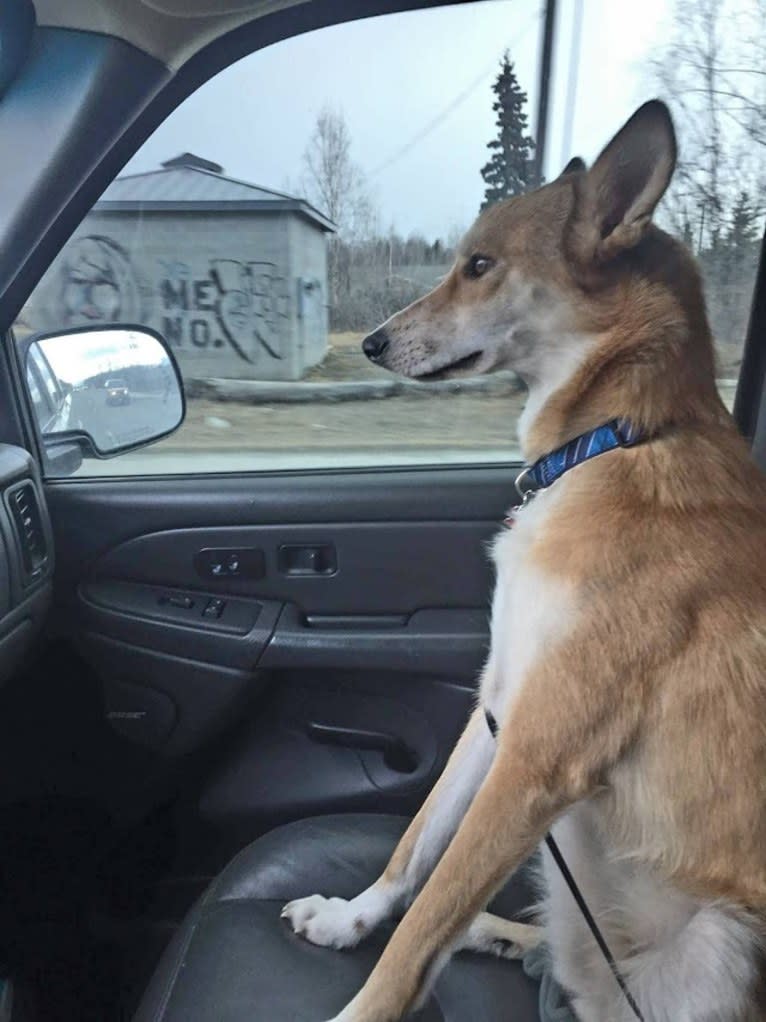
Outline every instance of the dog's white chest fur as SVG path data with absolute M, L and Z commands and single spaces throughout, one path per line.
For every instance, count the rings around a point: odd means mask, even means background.
M 535 546 L 544 540 L 543 531 L 550 513 L 564 493 L 568 481 L 560 480 L 548 490 L 542 491 L 517 513 L 512 527 L 503 529 L 494 542 L 492 554 L 496 569 L 496 584 L 492 604 L 490 656 L 484 674 L 481 696 L 484 706 L 491 711 L 499 724 L 506 718 L 513 699 L 538 658 L 571 632 L 576 616 L 576 606 L 571 587 L 565 581 L 541 569 L 535 559 Z

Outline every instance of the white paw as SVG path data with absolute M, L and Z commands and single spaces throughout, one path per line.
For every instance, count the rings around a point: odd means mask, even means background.
M 496 957 L 511 960 L 518 960 L 522 958 L 524 954 L 524 950 L 519 944 L 507 938 L 497 937 L 489 941 L 481 947 L 474 946 L 469 949 L 479 953 L 483 953 L 492 955 Z
M 320 895 L 314 895 L 309 897 L 292 901 L 284 907 L 280 916 L 287 919 L 295 933 L 317 945 L 338 949 L 354 947 L 370 930 L 354 903 L 341 898 L 326 898 Z M 341 1014 L 334 1022 L 346 1022 L 345 1016 Z
M 357 1009 L 359 994 L 339 1013 L 327 1022 L 358 1022 L 360 1016 Z
M 542 930 L 537 927 L 505 920 L 487 913 L 481 913 L 474 921 L 464 935 L 456 950 L 468 950 L 479 953 L 491 954 L 496 957 L 514 960 L 522 958 L 526 952 L 542 941 Z

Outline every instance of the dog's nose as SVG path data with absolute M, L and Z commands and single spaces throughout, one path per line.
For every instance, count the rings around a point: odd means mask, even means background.
M 362 343 L 363 352 L 372 362 L 379 362 L 389 345 L 389 339 L 384 330 L 379 329 L 365 338 Z

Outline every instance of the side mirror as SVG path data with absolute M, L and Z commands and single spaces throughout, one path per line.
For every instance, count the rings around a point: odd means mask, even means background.
M 113 326 L 109 327 L 86 327 L 49 335 L 39 335 L 23 340 L 25 376 L 40 433 L 47 446 L 73 440 L 85 447 L 86 452 L 102 458 L 140 447 L 169 435 L 183 422 L 185 411 L 183 384 L 175 359 L 160 336 L 146 327 Z

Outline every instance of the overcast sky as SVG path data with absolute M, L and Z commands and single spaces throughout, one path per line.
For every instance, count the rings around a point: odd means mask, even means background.
M 318 31 L 277 44 L 241 60 L 204 85 L 159 128 L 129 164 L 126 173 L 156 169 L 162 161 L 187 150 L 222 164 L 226 173 L 267 187 L 300 189 L 302 155 L 321 107 L 327 103 L 343 111 L 351 132 L 354 157 L 367 176 L 385 231 L 392 223 L 400 233 L 421 232 L 431 239 L 467 227 L 476 215 L 485 188 L 479 172 L 487 157 L 486 145 L 495 134 L 491 87 L 503 49 L 509 48 L 522 86 L 528 92 L 530 121 L 534 130 L 543 0 L 488 0 L 455 7 L 389 15 Z M 564 125 L 567 96 L 571 97 L 570 61 L 576 0 L 560 0 L 546 175 L 554 176 L 572 154 L 592 158 L 634 108 L 654 93 L 647 64 L 670 31 L 672 0 L 585 0 L 571 147 L 566 147 Z
M 142 332 L 107 330 L 50 338 L 39 343 L 56 376 L 74 385 L 101 372 L 113 371 L 116 377 L 129 366 L 158 365 L 169 365 L 166 354 L 154 338 Z

